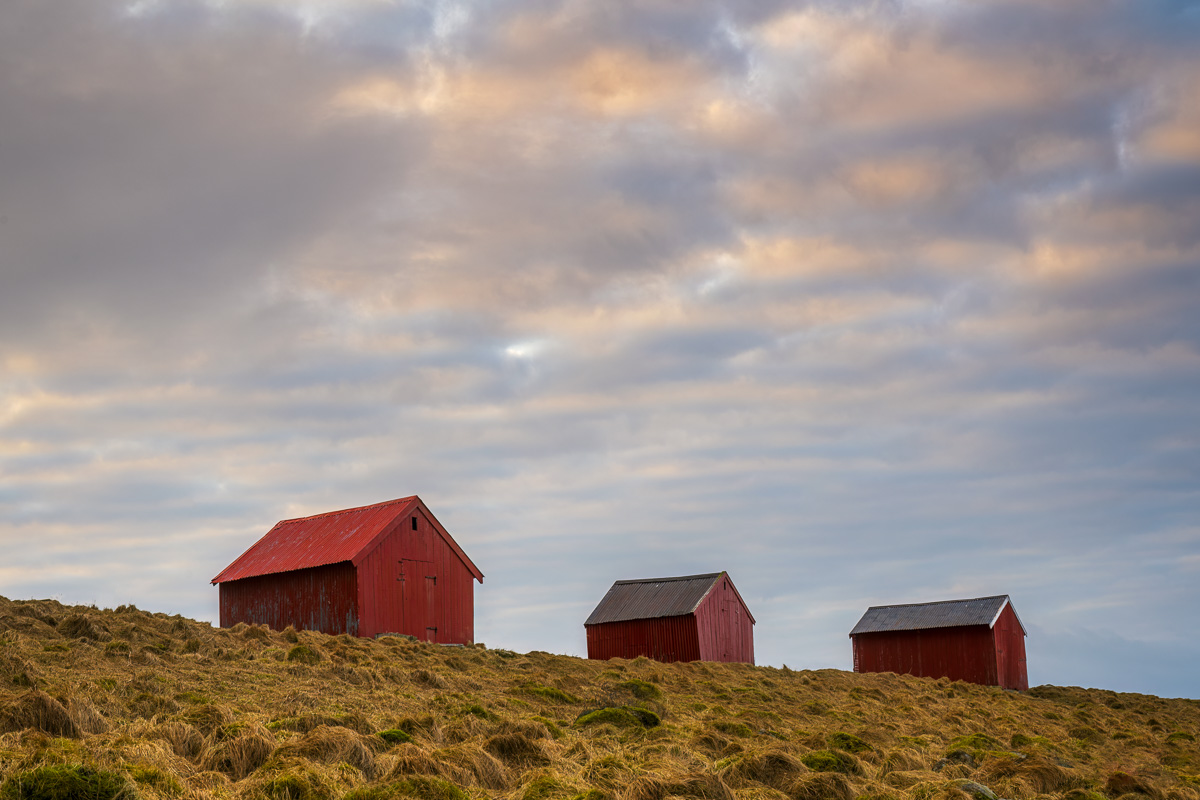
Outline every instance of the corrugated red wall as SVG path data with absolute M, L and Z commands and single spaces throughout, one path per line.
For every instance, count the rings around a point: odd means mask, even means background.
M 381 633 L 404 633 L 425 641 L 460 644 L 473 641 L 473 596 L 474 578 L 470 570 L 436 530 L 430 519 L 419 506 L 409 515 L 399 517 L 374 548 L 360 559 L 357 569 L 349 562 L 229 581 L 219 584 L 221 627 L 228 627 L 239 622 L 266 624 L 276 631 L 291 625 L 299 629 L 373 637 Z
M 242 579 L 219 584 L 220 627 L 229 627 L 237 623 L 264 624 L 276 631 L 291 625 L 298 629 L 317 630 L 332 634 L 348 633 L 355 636 L 359 632 L 358 592 L 355 568 L 349 562 Z
M 589 659 L 632 658 L 643 656 L 663 662 L 694 661 L 702 659 L 695 616 L 690 615 L 631 620 L 603 623 L 586 626 Z
M 1025 672 L 1024 635 L 1010 607 L 1006 607 L 994 629 L 982 625 L 924 629 L 916 631 L 882 632 L 858 634 L 853 637 L 854 672 L 893 672 L 923 677 L 946 678 L 980 684 L 1023 690 L 1028 688 Z M 997 637 L 1004 643 L 999 648 Z
M 998 685 L 1005 688 L 1023 691 L 1028 689 L 1028 682 L 1024 631 L 1011 605 L 1006 605 L 993 627 L 993 631 L 998 669 Z
M 730 584 L 727 576 L 723 576 L 720 581 L 704 599 L 696 610 L 695 615 L 700 644 L 700 659 L 705 661 L 754 663 L 753 625 L 740 599 Z

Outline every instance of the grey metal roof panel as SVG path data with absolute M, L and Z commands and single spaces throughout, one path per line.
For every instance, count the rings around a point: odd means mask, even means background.
M 899 605 L 871 607 L 867 610 L 851 632 L 850 636 L 866 633 L 918 630 L 936 628 L 983 625 L 993 627 L 1004 607 L 1011 602 L 1006 594 L 980 598 Z
M 589 625 L 638 619 L 680 616 L 693 613 L 724 573 L 674 577 L 616 581 L 593 611 L 584 624 Z

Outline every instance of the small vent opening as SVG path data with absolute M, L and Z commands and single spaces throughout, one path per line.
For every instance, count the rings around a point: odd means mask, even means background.
M 417 517 L 413 516 L 411 519 L 411 526 L 414 531 L 418 529 Z

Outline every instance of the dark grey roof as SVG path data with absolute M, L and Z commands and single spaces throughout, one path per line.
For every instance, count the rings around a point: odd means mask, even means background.
M 679 616 L 693 613 L 724 573 L 674 577 L 616 581 L 585 622 L 585 625 L 640 619 Z
M 1004 608 L 1010 601 L 1006 594 L 981 598 L 914 604 L 870 607 L 850 632 L 850 636 L 866 633 L 919 630 L 923 629 L 980 625 L 993 626 Z

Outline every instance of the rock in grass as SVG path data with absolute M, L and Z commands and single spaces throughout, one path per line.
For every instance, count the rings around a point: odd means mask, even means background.
M 989 788 L 977 782 L 965 779 L 959 779 L 952 782 L 960 789 L 970 795 L 976 800 L 999 800 L 997 795 Z

